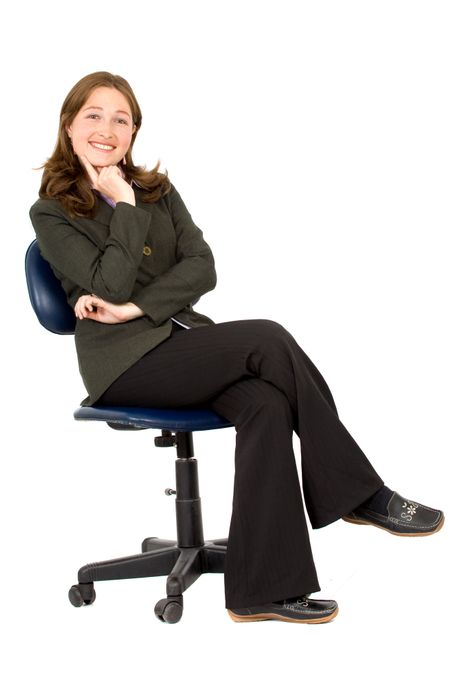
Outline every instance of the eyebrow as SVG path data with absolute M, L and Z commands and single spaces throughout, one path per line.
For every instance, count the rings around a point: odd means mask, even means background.
M 85 108 L 82 110 L 84 111 L 91 109 L 94 109 L 103 110 L 103 108 L 99 106 L 89 106 Z M 131 115 L 126 111 L 122 110 L 116 110 L 116 114 L 119 113 L 124 114 L 130 117 L 131 119 Z

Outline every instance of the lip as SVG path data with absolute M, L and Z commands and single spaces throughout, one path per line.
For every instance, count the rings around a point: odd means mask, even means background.
M 117 148 L 116 147 L 108 143 L 102 143 L 94 141 L 89 141 L 89 145 L 95 150 L 100 152 L 109 153 L 115 150 Z M 106 149 L 103 147 L 99 147 L 95 145 L 107 145 L 112 149 Z

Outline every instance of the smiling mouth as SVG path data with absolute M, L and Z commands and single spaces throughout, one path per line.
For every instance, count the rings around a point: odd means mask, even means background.
M 95 149 L 105 152 L 109 152 L 114 151 L 115 147 L 111 145 L 92 142 L 88 143 Z

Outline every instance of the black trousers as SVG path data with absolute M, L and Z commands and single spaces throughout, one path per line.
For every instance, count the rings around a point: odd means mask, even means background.
M 97 403 L 110 405 L 172 407 L 207 405 L 234 424 L 236 429 L 235 473 L 233 504 L 225 568 L 225 598 L 227 608 L 250 606 L 314 592 L 320 590 L 310 546 L 292 440 L 293 430 L 300 436 L 303 492 L 307 512 L 313 528 L 322 527 L 338 519 L 375 493 L 384 484 L 359 447 L 339 419 L 333 397 L 322 375 L 290 334 L 280 324 L 267 320 L 241 320 L 185 330 L 174 325 L 171 337 L 148 353 L 113 383 Z

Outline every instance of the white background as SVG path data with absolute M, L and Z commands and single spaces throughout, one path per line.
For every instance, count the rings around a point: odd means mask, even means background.
M 311 535 L 323 596 L 338 600 L 341 612 L 333 623 L 316 627 L 277 623 L 233 624 L 225 611 L 221 575 L 205 576 L 186 592 L 184 618 L 174 626 L 158 623 L 152 605 L 165 594 L 165 578 L 97 584 L 97 602 L 90 608 L 75 610 L 66 598 L 79 566 L 92 561 L 138 552 L 144 536 L 174 537 L 174 501 L 162 495 L 165 487 L 174 485 L 172 450 L 154 448 L 152 432 L 117 433 L 102 425 L 75 423 L 71 414 L 85 393 L 78 374 L 72 337 L 57 337 L 41 329 L 29 305 L 23 274 L 23 255 L 33 235 L 27 211 L 37 196 L 41 173 L 34 170 L 52 153 L 62 99 L 77 80 L 94 70 L 108 70 L 128 78 L 141 104 L 145 121 L 136 144 L 135 159 L 151 168 L 159 157 L 215 254 L 219 283 L 198 307 L 216 321 L 264 316 L 285 324 L 321 370 L 332 389 L 342 420 L 389 485 L 411 499 L 448 510 L 449 394 L 448 264 L 449 186 L 449 5 L 441 1 L 218 1 L 75 2 L 67 6 L 43 0 L 37 3 L 11 2 L 2 15 L 2 289 L 2 576 L 1 600 L 4 670 L 97 671 L 152 670 L 157 665 L 182 667 L 188 671 L 216 668 L 378 671 L 400 667 L 407 671 L 442 670 L 448 599 L 448 530 L 427 538 L 401 539 L 375 529 L 337 523 Z M 231 508 L 234 429 L 196 435 L 206 537 L 226 536 Z

